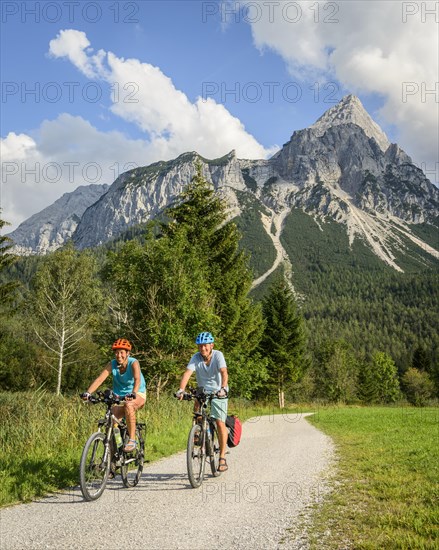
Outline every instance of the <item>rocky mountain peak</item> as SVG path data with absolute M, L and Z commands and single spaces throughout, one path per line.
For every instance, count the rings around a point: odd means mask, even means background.
M 351 94 L 346 96 L 336 105 L 327 110 L 310 128 L 314 131 L 315 135 L 319 137 L 323 135 L 329 128 L 339 125 L 343 125 L 351 123 L 357 125 L 362 128 L 366 135 L 370 138 L 374 138 L 384 153 L 389 148 L 390 143 L 386 135 L 376 122 L 375 123 L 363 106 L 359 98 Z
M 402 255 L 405 238 L 436 258 L 439 253 L 411 232 L 410 224 L 429 223 L 435 225 L 439 210 L 439 191 L 411 161 L 410 157 L 396 144 L 390 144 L 384 133 L 368 114 L 357 97 L 349 95 L 322 115 L 312 127 L 294 132 L 290 140 L 270 159 L 260 160 L 238 159 L 234 150 L 216 159 L 206 159 L 194 151 L 184 153 L 172 160 L 157 162 L 122 173 L 109 189 L 90 186 L 65 195 L 50 207 L 23 223 L 11 237 L 16 241 L 17 252 L 43 254 L 56 249 L 70 239 L 81 249 L 99 245 L 117 237 L 131 226 L 144 223 L 160 214 L 165 207 L 177 199 L 196 173 L 196 164 L 200 162 L 203 175 L 227 201 L 231 217 L 248 214 L 255 204 L 280 216 L 282 221 L 291 209 L 300 209 L 318 220 L 331 219 L 346 226 L 350 245 L 357 236 L 364 240 L 379 258 L 400 271 L 389 243 Z M 271 238 L 271 224 L 263 217 L 265 228 Z
M 21 255 L 44 254 L 52 252 L 65 244 L 73 235 L 84 212 L 108 191 L 109 187 L 106 183 L 102 185 L 91 184 L 80 186 L 72 192 L 65 193 L 51 205 L 21 223 L 17 229 L 8 235 L 15 243 L 13 252 Z

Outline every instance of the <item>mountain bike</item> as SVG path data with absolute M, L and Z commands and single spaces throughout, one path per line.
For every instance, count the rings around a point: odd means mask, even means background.
M 112 413 L 112 406 L 123 402 L 124 398 L 117 395 L 110 390 L 100 391 L 90 396 L 88 400 L 91 404 L 104 403 L 107 408 L 105 417 L 98 421 L 98 431 L 92 434 L 85 444 L 80 461 L 80 488 L 85 500 L 90 501 L 98 499 L 105 489 L 108 480 L 116 475 L 119 468 L 124 486 L 128 488 L 136 486 L 140 479 L 143 470 L 144 460 L 144 440 L 143 433 L 145 429 L 145 423 L 136 423 L 135 437 L 136 441 L 136 448 L 132 451 L 126 453 L 123 449 L 129 438 L 125 419 L 119 420 Z M 118 447 L 115 437 L 114 430 L 115 425 L 119 427 L 123 443 Z
M 210 416 L 210 405 L 213 398 L 217 397 L 217 393 L 206 393 L 202 387 L 195 389 L 190 389 L 190 393 L 185 392 L 183 395 L 183 400 L 191 400 L 196 398 L 200 404 L 200 412 L 193 412 L 193 424 L 188 436 L 187 449 L 187 470 L 190 483 L 193 488 L 197 488 L 202 484 L 205 473 L 205 467 L 206 459 L 209 459 L 212 475 L 217 478 L 222 473 L 218 470 L 220 454 L 220 450 L 217 426 L 215 418 Z

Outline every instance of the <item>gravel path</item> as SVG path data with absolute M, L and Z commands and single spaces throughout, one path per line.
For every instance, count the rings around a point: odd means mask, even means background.
M 251 419 L 245 423 L 241 444 L 228 455 L 229 470 L 216 479 L 208 474 L 200 489 L 192 489 L 187 479 L 185 453 L 181 453 L 155 463 L 145 468 L 139 486 L 130 490 L 124 489 L 119 476 L 108 484 L 103 496 L 96 502 L 84 502 L 79 488 L 53 495 L 32 503 L 0 510 L 0 546 L 1 550 L 26 549 L 101 549 L 114 550 L 124 547 L 155 550 L 182 549 L 291 549 L 307 548 L 306 533 L 294 529 L 299 517 L 305 515 L 305 525 L 309 505 L 318 501 L 327 489 L 324 476 L 333 459 L 333 446 L 330 439 L 312 426 L 301 415 L 272 415 Z M 207 464 L 206 473 L 211 472 Z

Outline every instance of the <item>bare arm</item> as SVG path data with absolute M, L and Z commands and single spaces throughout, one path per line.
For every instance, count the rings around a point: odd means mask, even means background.
M 184 391 L 191 376 L 194 371 L 190 370 L 191 369 L 186 369 L 186 370 L 182 377 L 180 384 L 180 390 Z M 181 393 L 180 398 L 181 400 L 183 397 L 183 393 Z
M 140 372 L 140 366 L 138 361 L 136 360 L 132 365 L 132 370 L 134 379 L 134 383 L 133 392 L 137 393 L 140 387 L 141 379 Z
M 225 388 L 227 387 L 228 383 L 228 372 L 227 368 L 222 368 L 220 369 L 221 381 L 221 386 Z
M 97 378 L 92 382 L 87 391 L 90 394 L 97 390 L 101 385 L 107 378 L 111 372 L 111 365 L 109 362 L 108 364 Z

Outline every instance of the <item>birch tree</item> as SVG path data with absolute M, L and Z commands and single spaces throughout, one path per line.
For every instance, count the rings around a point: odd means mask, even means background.
M 95 261 L 89 253 L 80 253 L 74 250 L 73 246 L 69 245 L 47 257 L 38 269 L 33 281 L 33 295 L 31 301 L 31 310 L 33 314 L 32 324 L 38 338 L 53 356 L 57 373 L 56 392 L 57 396 L 61 391 L 63 370 L 72 356 L 77 352 L 82 341 L 90 334 L 90 330 L 102 314 L 103 298 L 97 273 Z

